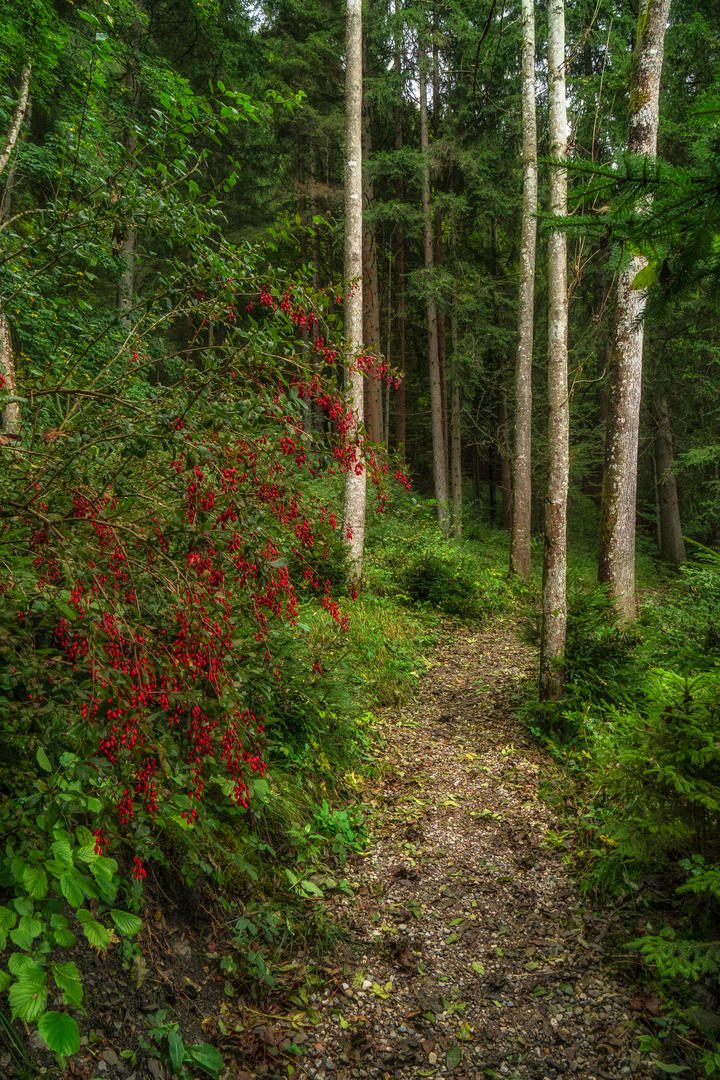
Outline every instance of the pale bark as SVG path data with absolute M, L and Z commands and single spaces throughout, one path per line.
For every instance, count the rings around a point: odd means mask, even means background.
M 642 255 L 634 255 L 619 277 L 615 309 L 609 418 L 607 428 L 602 500 L 598 579 L 606 583 L 618 616 L 624 621 L 633 621 L 636 615 L 635 590 L 635 545 L 638 439 L 642 377 L 643 323 L 647 292 L 632 288 L 636 276 L 648 263 Z M 631 66 L 630 110 L 628 150 L 632 153 L 653 157 L 656 153 L 659 110 L 659 93 L 664 47 L 664 37 L 670 9 L 670 0 L 641 0 L 636 43 Z
M 654 440 L 659 524 L 659 555 L 665 560 L 677 566 L 686 561 L 686 554 L 682 531 L 676 480 L 673 469 L 673 443 L 671 425 L 665 392 L 657 391 L 653 401 L 653 410 L 655 422 L 655 436 Z
M 437 309 L 438 350 L 442 411 L 442 421 L 446 477 L 450 477 L 449 433 L 447 391 L 447 358 L 445 313 L 441 304 Z M 432 65 L 432 91 L 433 95 L 432 118 L 432 128 L 435 142 L 439 141 L 440 127 L 440 110 L 439 47 L 437 29 L 437 12 L 433 12 Z M 444 261 L 442 234 L 442 212 L 439 206 L 435 209 L 434 220 L 435 244 L 434 261 L 437 268 L 442 269 Z M 442 165 L 436 158 L 433 173 L 436 194 L 442 188 Z
M 126 331 L 130 325 L 129 315 L 132 309 L 134 300 L 137 234 L 134 222 L 125 222 L 117 247 L 117 251 L 122 267 L 121 275 L 118 283 L 116 300 L 121 324 Z M 125 84 L 128 95 L 128 123 L 123 132 L 123 145 L 129 161 L 136 151 L 136 138 L 132 127 L 139 98 L 140 88 L 131 65 L 126 71 Z M 134 26 L 134 36 L 131 45 L 136 48 L 139 41 L 139 23 L 136 19 Z
M 0 387 L 14 396 L 17 396 L 17 387 L 13 352 L 9 326 L 7 320 L 0 309 L 0 376 L 1 382 Z M 11 401 L 0 414 L 0 431 L 11 438 L 19 438 L 20 434 L 21 418 L 19 403 Z
M 404 282 L 404 228 L 400 221 L 396 228 L 395 287 L 396 293 L 396 367 L 400 377 L 400 382 L 396 392 L 396 433 L 397 449 L 401 462 L 405 464 L 406 452 L 406 421 L 404 372 L 405 368 L 405 305 Z M 394 64 L 398 98 L 395 108 L 395 122 L 394 147 L 397 152 L 403 149 L 402 102 L 401 82 L 402 70 L 402 33 L 399 21 L 401 11 L 400 0 L 395 0 L 395 15 L 396 19 Z M 398 175 L 395 187 L 395 194 L 398 205 L 403 201 L 403 179 Z
M 32 65 L 24 65 L 21 74 L 19 100 L 13 118 L 0 155 L 0 174 L 4 171 L 17 141 L 25 115 L 28 103 L 30 81 Z
M 346 20 L 345 153 L 345 252 L 344 267 L 345 289 L 345 333 L 350 352 L 348 368 L 351 404 L 354 422 L 350 436 L 359 437 L 359 429 L 363 423 L 363 375 L 355 363 L 362 350 L 363 307 L 362 290 L 362 17 L 361 0 L 347 0 Z M 347 546 L 351 578 L 356 585 L 361 581 L 364 541 L 366 494 L 366 472 L 363 457 L 359 451 L 357 466 L 347 473 L 345 487 L 343 537 Z
M 462 500 L 461 413 L 460 377 L 458 351 L 458 290 L 457 286 L 456 247 L 457 238 L 454 213 L 451 225 L 451 258 L 453 277 L 452 309 L 450 322 L 451 332 L 452 368 L 450 423 L 450 469 L 452 512 L 452 529 L 453 537 L 458 540 L 462 538 Z
M 441 384 L 438 345 L 437 316 L 436 302 L 432 292 L 433 248 L 433 226 L 430 197 L 430 174 L 427 103 L 427 58 L 425 47 L 421 42 L 419 49 L 420 146 L 423 157 L 422 174 L 422 211 L 424 231 L 424 263 L 427 276 L 427 309 L 431 420 L 434 488 L 437 518 L 442 533 L 447 535 L 449 526 L 447 474 L 445 464 L 445 443 L 443 425 Z
M 537 226 L 537 137 L 535 83 L 535 37 L 534 0 L 522 0 L 523 36 L 522 51 L 523 192 L 518 319 L 518 338 L 515 379 L 515 429 L 513 507 L 510 564 L 510 571 L 527 580 L 531 571 L 531 467 L 532 359 L 534 328 L 534 296 Z
M 380 304 L 376 232 L 375 225 L 367 219 L 367 212 L 371 210 L 374 198 L 374 186 L 366 169 L 363 169 L 363 207 L 364 211 L 363 232 L 363 336 L 365 350 L 377 358 L 380 352 Z M 370 440 L 376 444 L 382 442 L 382 383 L 371 374 L 366 380 L 366 391 L 367 405 L 366 418 Z M 371 109 L 369 97 L 364 89 L 363 96 L 362 163 L 369 162 L 372 150 L 371 131 Z M 367 50 L 364 42 L 363 52 L 364 88 L 367 82 Z
M 22 71 L 18 103 L 0 155 L 0 174 L 4 170 L 11 156 L 20 133 L 28 105 L 31 65 L 25 65 Z M 9 325 L 2 309 L 2 304 L 0 300 L 0 378 L 4 389 L 17 396 L 16 372 Z M 4 435 L 13 439 L 20 438 L 21 413 L 18 402 L 10 402 L 2 412 L 0 427 Z
M 568 303 L 567 288 L 567 241 L 565 232 L 556 229 L 549 236 L 548 267 L 549 315 L 548 336 L 548 473 L 545 506 L 545 536 L 543 572 L 542 620 L 539 687 L 541 700 L 556 700 L 562 692 L 567 615 L 566 591 L 567 531 L 567 502 L 569 463 L 569 412 L 567 366 Z M 564 0 L 548 0 L 548 89 L 551 157 L 562 162 L 566 156 L 568 130 L 566 109 Z M 565 169 L 554 167 L 550 171 L 550 210 L 553 215 L 564 216 L 567 211 L 567 175 Z

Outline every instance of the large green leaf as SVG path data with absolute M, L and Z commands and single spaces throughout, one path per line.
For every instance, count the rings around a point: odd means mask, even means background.
M 63 964 L 52 964 L 51 969 L 56 984 L 63 992 L 68 1004 L 79 1006 L 83 998 L 83 990 L 78 970 L 74 962 L 68 962 Z
M 76 944 L 77 940 L 76 935 L 68 929 L 62 928 L 54 931 L 54 938 L 58 945 L 65 948 L 71 948 Z
M 33 978 L 42 979 L 45 975 L 45 969 L 32 957 L 25 953 L 20 953 L 16 952 L 11 955 L 8 962 L 8 966 L 11 973 L 19 979 L 29 979 Z
M 12 1011 L 12 1019 L 18 1017 L 22 1020 L 29 1022 L 37 1020 L 45 1011 L 47 999 L 47 986 L 35 980 L 23 980 L 13 984 L 9 991 L 9 1000 Z
M 80 1052 L 80 1038 L 79 1029 L 76 1021 L 66 1013 L 60 1013 L 51 1011 L 44 1014 L 38 1022 L 38 1030 L 51 1050 L 63 1056 L 67 1056 Z
M 112 909 L 110 913 L 114 923 L 119 932 L 125 936 L 132 936 L 138 933 L 142 927 L 142 920 L 138 917 L 132 914 L 116 909 Z
M 86 845 L 79 848 L 76 852 L 76 858 L 86 863 L 95 863 L 100 857 L 95 850 L 94 845 Z
M 25 887 L 30 895 L 35 899 L 44 899 L 48 891 L 48 879 L 44 869 L 38 866 L 27 866 L 23 873 L 23 880 Z
M 36 753 L 36 756 L 38 763 L 42 769 L 48 772 L 52 772 L 53 768 L 43 747 L 39 747 Z
M 0 929 L 6 932 L 15 926 L 17 915 L 10 909 L 4 906 L 0 906 Z
M 35 917 L 27 916 L 22 916 L 20 920 L 18 928 L 29 935 L 32 940 L 41 934 L 43 930 L 43 922 Z
M 71 906 L 77 908 L 84 902 L 85 895 L 78 881 L 72 873 L 68 872 L 60 878 L 60 887 L 63 894 Z
M 110 942 L 111 938 L 110 931 L 96 920 L 92 916 L 86 909 L 79 909 L 76 916 L 83 926 L 83 930 L 88 940 L 92 946 L 99 949 L 106 950 Z
M 0 969 L 0 992 L 5 991 L 12 982 L 12 977 L 9 973 L 4 971 Z
M 10 938 L 20 949 L 29 950 L 32 946 L 32 941 L 42 933 L 43 927 L 43 923 L 39 920 L 33 917 L 24 915 L 21 918 L 17 927 L 10 932 Z
M 60 863 L 69 868 L 73 866 L 73 858 L 71 844 L 66 840 L 58 840 L 53 843 L 51 848 L 55 860 Z
M 181 1037 L 178 1033 L 173 1031 L 168 1034 L 168 1043 L 170 1056 L 173 1072 L 179 1073 L 185 1057 L 185 1050 L 183 1041 Z
M 223 1059 L 219 1050 L 215 1046 L 204 1044 L 197 1044 L 186 1048 L 186 1059 L 191 1059 L 199 1068 L 210 1076 L 217 1080 L 219 1073 L 223 1066 Z

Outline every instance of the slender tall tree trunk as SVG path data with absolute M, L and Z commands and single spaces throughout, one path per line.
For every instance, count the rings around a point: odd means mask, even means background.
M 387 283 L 387 314 L 385 360 L 389 367 L 392 363 L 392 257 L 389 253 L 388 260 Z M 388 377 L 384 387 L 383 432 L 383 442 L 385 447 L 389 452 L 390 444 L 390 381 Z
M 438 352 L 442 408 L 442 418 L 446 476 L 450 476 L 448 407 L 447 400 L 447 359 L 445 314 L 442 305 L 437 308 Z M 440 99 L 439 51 L 437 28 L 437 11 L 433 15 L 432 62 L 432 83 L 433 93 L 432 124 L 435 143 L 439 141 L 441 108 Z M 444 260 L 442 230 L 442 209 L 438 206 L 434 212 L 435 266 L 439 269 L 443 268 Z M 436 161 L 434 169 L 435 192 L 442 190 L 442 167 L 440 162 Z
M 562 693 L 567 614 L 566 599 L 566 520 L 569 462 L 569 409 L 567 371 L 568 300 L 567 293 L 567 242 L 565 233 L 558 230 L 550 233 L 548 257 L 549 323 L 548 332 L 548 474 L 545 507 L 545 533 L 539 690 L 542 700 L 557 700 Z M 548 65 L 550 153 L 558 162 L 565 159 L 568 133 L 566 108 L 564 0 L 548 0 Z M 564 168 L 551 168 L 550 173 L 550 211 L 557 216 L 565 216 L 567 201 L 567 176 Z
M 476 443 L 472 447 L 472 469 L 473 491 L 473 503 L 475 508 L 479 510 L 481 508 L 482 500 L 479 459 L 478 447 Z
M 643 318 L 647 295 L 646 290 L 632 288 L 636 275 L 648 264 L 643 255 L 633 255 L 628 266 L 619 277 L 615 307 L 609 419 L 607 429 L 601 512 L 600 549 L 598 579 L 606 583 L 618 615 L 623 621 L 633 621 L 636 615 L 635 588 L 635 543 L 638 441 L 642 376 Z M 659 94 L 665 35 L 671 0 L 641 0 L 636 42 L 631 64 L 630 115 L 628 148 L 631 153 L 654 157 L 656 152 L 659 109 Z
M 313 223 L 311 235 L 312 270 L 312 279 L 313 289 L 318 290 L 320 286 L 321 274 L 321 254 L 320 239 L 317 226 Z M 310 161 L 310 206 L 313 219 L 318 213 L 316 165 L 315 151 L 311 148 Z
M 450 318 L 452 361 L 450 428 L 450 443 L 452 518 L 452 532 L 455 539 L 459 540 L 462 536 L 462 484 L 461 431 L 461 401 L 458 347 L 458 294 L 456 268 L 457 255 L 456 248 L 456 225 L 453 213 L 451 228 L 451 257 L 453 276 L 452 310 Z
M 445 443 L 443 425 L 441 379 L 439 362 L 436 301 L 432 293 L 433 249 L 433 227 L 430 197 L 430 173 L 427 105 L 427 56 L 425 46 L 422 40 L 419 46 L 420 145 L 423 157 L 422 172 L 422 208 L 424 231 L 424 261 L 427 278 L 427 310 L 430 381 L 430 393 L 434 488 L 437 517 L 441 532 L 447 536 L 449 529 L 448 496 L 447 474 L 445 463 Z
M 304 162 L 301 154 L 298 160 L 298 183 L 300 191 L 299 200 L 300 227 L 299 238 L 300 262 L 302 268 L 306 267 L 308 263 L 308 257 L 307 234 L 305 226 L 305 222 L 307 210 L 307 200 Z M 304 144 L 305 141 L 303 137 L 300 141 Z
M 510 457 L 508 413 L 504 369 L 500 370 L 500 400 L 498 404 L 498 443 L 500 458 L 500 470 L 502 517 L 502 528 L 509 532 L 512 527 L 512 481 Z
M 400 221 L 396 228 L 395 280 L 396 304 L 396 367 L 400 377 L 400 382 L 396 392 L 396 441 L 401 462 L 405 464 L 406 454 L 406 416 L 405 399 L 406 395 L 404 374 L 405 368 L 405 304 L 404 281 L 404 227 Z M 395 0 L 395 15 L 396 19 L 394 64 L 398 97 L 395 107 L 395 121 L 394 147 L 397 153 L 403 149 L 402 101 L 401 81 L 402 75 L 402 34 L 399 19 L 401 11 L 400 0 Z M 403 199 L 403 185 L 402 176 L 397 176 L 395 188 L 395 195 L 399 207 Z
M 32 69 L 31 65 L 25 65 L 21 71 L 19 100 L 11 124 L 0 154 L 0 174 L 4 170 L 11 156 L 19 136 L 28 106 L 30 80 Z M 17 396 L 16 372 L 9 324 L 5 316 L 0 297 L 0 387 L 10 392 L 13 396 Z M 10 402 L 0 414 L 0 429 L 6 438 L 15 439 L 20 438 L 21 416 L 18 402 Z
M 374 186 L 366 169 L 363 169 L 363 205 L 364 211 L 363 234 L 363 271 L 364 345 L 377 359 L 380 353 L 380 297 L 378 281 L 376 226 L 367 218 L 367 214 L 372 208 L 374 197 Z M 367 423 L 370 440 L 377 445 L 382 439 L 382 383 L 372 375 L 366 379 Z M 363 114 L 362 155 L 364 165 L 369 162 L 372 150 L 371 121 L 371 104 L 367 89 L 368 81 L 367 42 L 364 36 L 363 49 Z
M 122 267 L 120 278 L 118 282 L 116 302 L 121 324 L 125 330 L 129 329 L 130 323 L 129 315 L 133 306 L 135 283 L 137 232 L 133 222 L 129 221 L 125 223 L 118 247 L 118 252 Z M 123 144 L 128 160 L 132 159 L 136 149 L 136 140 L 133 127 L 140 89 L 132 65 L 127 68 L 125 75 L 125 83 L 128 95 L 128 122 L 123 131 Z M 139 43 L 139 22 L 136 20 L 131 44 L 134 49 Z
M 346 19 L 346 76 L 345 99 L 346 122 L 345 141 L 345 254 L 344 267 L 345 289 L 344 311 L 345 317 L 345 335 L 350 347 L 349 367 L 350 394 L 356 437 L 363 422 L 363 375 L 356 362 L 362 350 L 363 311 L 362 282 L 362 11 L 361 0 L 347 0 Z M 343 528 L 343 537 L 347 545 L 352 581 L 357 587 L 361 581 L 364 541 L 366 494 L 366 472 L 360 445 L 356 467 L 349 470 L 346 477 Z
M 537 226 L 537 135 L 535 89 L 535 41 L 534 0 L 522 0 L 523 34 L 522 55 L 523 185 L 523 197 L 518 320 L 518 340 L 515 379 L 515 431 L 513 509 L 510 561 L 510 571 L 528 580 L 531 570 L 531 429 L 532 407 L 532 358 L 534 327 L 534 294 Z
M 682 531 L 676 482 L 673 470 L 673 445 L 671 425 L 666 396 L 663 391 L 656 391 L 653 402 L 653 410 L 655 422 L 655 433 L 654 440 L 659 526 L 659 553 L 661 557 L 676 566 L 686 561 L 686 554 Z

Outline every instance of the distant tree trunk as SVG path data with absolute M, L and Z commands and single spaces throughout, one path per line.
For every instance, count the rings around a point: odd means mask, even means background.
M 123 229 L 118 238 L 116 250 L 121 262 L 121 274 L 117 287 L 116 303 L 122 327 L 127 331 L 130 326 L 129 316 L 134 303 L 137 233 L 134 221 L 125 221 Z M 125 81 L 128 97 L 128 110 L 127 123 L 123 130 L 123 145 L 129 163 L 133 157 L 136 149 L 136 140 L 133 128 L 140 90 L 132 64 L 126 68 Z M 139 45 L 140 23 L 137 16 L 134 20 L 130 46 L 134 53 Z
M 387 287 L 387 317 L 385 359 L 387 364 L 391 367 L 392 359 L 392 258 L 390 253 L 388 260 Z M 383 429 L 382 441 L 387 451 L 390 447 L 390 381 L 388 376 L 384 386 Z
M 523 189 L 523 198 L 518 321 L 518 339 L 515 381 L 515 428 L 513 510 L 510 561 L 510 571 L 527 580 L 531 571 L 531 430 L 532 408 L 532 359 L 534 328 L 534 294 L 537 228 L 537 137 L 535 83 L 535 29 L 533 0 L 522 0 L 523 35 L 522 52 Z
M 548 259 L 549 322 L 548 331 L 548 475 L 545 505 L 545 531 L 539 688 L 541 700 L 557 700 L 562 693 L 567 614 L 566 597 L 566 517 L 569 467 L 569 412 L 567 366 L 568 303 L 567 288 L 567 241 L 565 232 L 557 230 L 550 233 Z M 550 153 L 558 161 L 565 160 L 568 134 L 566 106 L 564 0 L 548 0 L 548 70 Z M 550 171 L 550 208 L 552 215 L 566 215 L 567 177 L 565 169 L 553 167 Z
M 623 621 L 633 621 L 636 615 L 635 590 L 635 542 L 638 441 L 642 376 L 643 320 L 647 290 L 632 288 L 636 275 L 648 264 L 643 255 L 632 255 L 628 267 L 620 274 L 615 307 L 609 419 L 607 429 L 601 512 L 600 547 L 598 579 L 606 583 L 618 615 Z M 629 152 L 653 157 L 656 152 L 659 108 L 659 91 L 664 49 L 664 37 L 670 9 L 670 0 L 641 0 L 636 43 L 631 64 L 630 95 Z
M 442 410 L 442 420 L 446 476 L 450 477 L 449 436 L 447 394 L 447 358 L 445 313 L 441 305 L 437 310 L 438 348 Z M 440 130 L 440 109 L 439 48 L 437 33 L 437 11 L 433 15 L 432 68 L 433 101 L 432 116 L 432 123 L 434 139 L 437 144 Z M 442 212 L 439 206 L 435 209 L 434 220 L 435 246 L 435 266 L 440 270 L 443 266 L 444 261 L 442 231 Z M 442 168 L 440 162 L 436 161 L 434 170 L 435 178 L 435 191 L 442 190 Z
M 350 347 L 349 370 L 350 392 L 355 432 L 363 423 L 363 375 L 355 362 L 362 349 L 363 312 L 362 281 L 362 15 L 361 0 L 347 0 L 346 19 L 346 76 L 345 99 L 346 124 L 345 139 L 345 258 L 344 262 L 345 296 L 344 306 L 345 334 Z M 364 545 L 366 490 L 366 475 L 363 458 L 360 454 L 358 473 L 351 467 L 346 476 L 343 529 L 343 537 L 347 545 L 352 580 L 357 587 L 361 582 Z
M 502 528 L 507 531 L 511 531 L 512 523 L 512 480 L 510 458 L 508 413 L 504 370 L 500 371 L 500 400 L 498 404 L 498 443 L 500 459 L 500 472 L 502 515 Z
M 677 566 L 687 560 L 681 525 L 677 488 L 673 467 L 673 445 L 671 425 L 665 392 L 657 391 L 653 401 L 653 410 L 655 422 L 654 448 L 657 479 L 657 488 L 659 527 L 659 553 L 660 557 Z
M 492 526 L 495 527 L 497 523 L 497 498 L 496 475 L 496 461 L 497 455 L 495 445 L 491 444 L 488 456 L 488 484 L 489 506 L 489 519 Z
M 404 283 L 404 229 L 401 221 L 396 228 L 395 286 L 396 296 L 396 367 L 400 377 L 400 382 L 396 392 L 396 433 L 397 447 L 401 462 L 405 464 L 406 454 L 406 418 L 405 399 L 406 395 L 404 374 L 405 368 L 405 306 Z M 401 12 L 400 0 L 395 0 L 395 15 L 396 19 L 394 64 L 398 98 L 395 108 L 395 121 L 394 148 L 398 153 L 403 147 L 402 104 L 401 84 L 402 70 L 402 33 L 397 21 Z M 403 179 L 398 175 L 395 187 L 395 194 L 398 205 L 403 201 Z
M 307 210 L 307 202 L 306 185 L 304 163 L 301 155 L 298 161 L 298 183 L 300 192 L 299 199 L 300 228 L 299 237 L 300 263 L 303 268 L 308 265 L 308 257 L 307 234 L 305 226 L 305 221 Z
M 11 124 L 0 154 L 0 174 L 4 170 L 11 156 L 19 136 L 28 105 L 30 80 L 32 69 L 31 65 L 25 65 L 21 71 L 19 100 Z M 17 396 L 16 372 L 9 324 L 5 316 L 0 298 L 0 377 L 2 387 L 13 395 Z M 16 439 L 20 437 L 21 416 L 18 402 L 10 402 L 1 413 L 1 429 L 6 438 Z
M 317 226 L 313 222 L 311 234 L 312 269 L 312 279 L 313 289 L 318 290 L 320 286 L 321 274 L 321 254 L 320 239 Z M 311 148 L 310 163 L 310 206 L 313 219 L 318 213 L 316 166 L 315 151 Z
M 422 208 L 424 231 L 424 263 L 426 272 L 429 367 L 430 371 L 430 395 L 434 488 L 437 517 L 441 532 L 446 536 L 449 531 L 448 493 L 443 424 L 441 381 L 439 360 L 436 304 L 432 289 L 433 251 L 433 227 L 430 198 L 430 175 L 427 102 L 427 56 L 424 43 L 420 42 L 419 49 L 420 146 L 423 157 L 422 172 Z
M 366 169 L 363 169 L 363 207 L 364 211 L 363 234 L 363 335 L 365 348 L 377 358 L 380 353 L 380 303 L 376 233 L 375 225 L 367 219 L 367 212 L 371 210 L 374 198 L 374 186 Z M 372 375 L 366 379 L 367 404 L 367 426 L 371 441 L 376 444 L 382 442 L 382 383 Z M 372 150 L 371 123 L 371 105 L 367 90 L 367 44 L 364 38 L 363 47 L 363 111 L 362 156 L 364 165 L 369 162 Z
M 451 229 L 451 256 L 453 275 L 453 284 L 452 307 L 450 324 L 451 328 L 452 371 L 451 388 L 450 433 L 450 469 L 452 508 L 452 532 L 455 539 L 459 540 L 462 536 L 462 484 L 461 433 L 461 402 L 458 348 L 458 295 L 456 269 L 456 229 L 455 220 L 453 215 Z

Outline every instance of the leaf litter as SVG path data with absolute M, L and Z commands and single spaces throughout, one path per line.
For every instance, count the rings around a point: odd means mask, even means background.
M 440 641 L 414 703 L 379 716 L 384 745 L 381 778 L 365 786 L 364 799 L 373 843 L 363 855 L 354 857 L 345 872 L 352 897 L 336 894 L 324 898 L 329 915 L 346 939 L 341 949 L 324 961 L 343 970 L 308 997 L 319 1019 L 305 1047 L 300 1072 L 311 1080 L 408 1080 L 417 1077 L 451 1076 L 456 1080 L 493 1077 L 551 1080 L 561 1076 L 600 1080 L 647 1075 L 632 987 L 608 967 L 601 944 L 609 919 L 597 918 L 562 860 L 565 849 L 541 843 L 548 830 L 559 829 L 555 813 L 537 794 L 542 773 L 551 764 L 513 716 L 513 707 L 535 679 L 535 654 L 519 640 L 510 620 L 477 631 L 457 630 Z M 297 1067 L 279 1068 L 260 1067 L 256 1075 L 299 1076 Z

